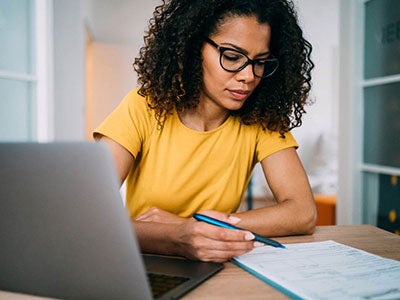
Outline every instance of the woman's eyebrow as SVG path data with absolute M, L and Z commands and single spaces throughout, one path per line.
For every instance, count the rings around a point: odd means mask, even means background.
M 243 53 L 244 54 L 249 55 L 248 51 L 234 44 L 230 43 L 222 43 L 219 45 L 224 46 L 229 46 Z M 256 57 L 258 57 L 270 54 L 270 51 L 265 51 L 267 52 L 260 53 L 255 56 Z

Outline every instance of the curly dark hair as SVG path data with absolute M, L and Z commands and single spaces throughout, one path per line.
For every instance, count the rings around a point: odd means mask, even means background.
M 150 107 L 155 110 L 157 119 L 161 127 L 167 116 L 174 109 L 181 110 L 197 108 L 203 83 L 201 50 L 204 44 L 204 38 L 217 32 L 219 26 L 227 18 L 239 16 L 255 16 L 260 23 L 268 23 L 271 28 L 270 50 L 279 61 L 279 69 L 270 77 L 262 79 L 257 87 L 241 108 L 236 111 L 231 111 L 232 115 L 239 116 L 243 124 L 260 124 L 262 128 L 280 132 L 282 136 L 289 130 L 302 124 L 301 120 L 311 87 L 311 71 L 314 65 L 310 58 L 312 46 L 304 37 L 298 22 L 293 2 L 288 0 L 163 0 L 162 4 L 157 6 L 149 23 L 149 30 L 145 33 L 143 46 L 133 65 L 138 75 L 139 94 L 148 97 Z

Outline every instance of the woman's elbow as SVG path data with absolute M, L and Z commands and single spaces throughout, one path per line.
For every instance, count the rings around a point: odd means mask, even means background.
M 312 234 L 314 233 L 317 221 L 317 210 L 315 206 L 314 204 L 313 207 L 307 209 L 306 211 L 303 215 L 301 222 L 302 226 L 301 226 L 303 235 L 304 234 Z

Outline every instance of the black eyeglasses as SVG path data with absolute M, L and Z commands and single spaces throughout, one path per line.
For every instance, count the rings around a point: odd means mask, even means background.
M 278 59 L 274 57 L 270 54 L 268 58 L 256 59 L 253 60 L 243 53 L 237 50 L 230 48 L 222 47 L 208 37 L 205 37 L 205 41 L 220 51 L 220 64 L 223 69 L 229 72 L 238 72 L 244 69 L 247 65 L 251 64 L 252 66 L 253 74 L 257 77 L 261 78 L 265 78 L 271 76 L 278 68 L 279 64 Z

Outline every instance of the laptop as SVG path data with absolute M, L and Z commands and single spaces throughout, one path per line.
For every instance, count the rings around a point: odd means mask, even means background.
M 121 198 L 116 172 L 110 153 L 102 143 L 78 142 L 68 143 L 0 143 L 0 290 L 17 292 L 61 299 L 177 299 L 223 268 L 223 264 L 193 261 L 177 257 L 150 255 L 142 255 L 127 213 Z M 153 292 L 149 280 L 154 277 L 176 279 L 180 284 L 169 291 Z

